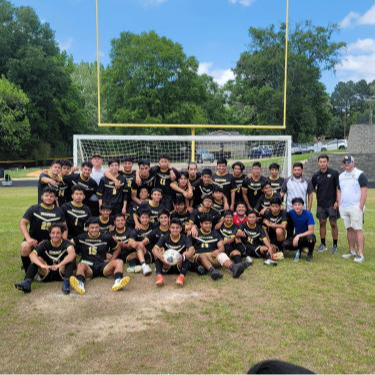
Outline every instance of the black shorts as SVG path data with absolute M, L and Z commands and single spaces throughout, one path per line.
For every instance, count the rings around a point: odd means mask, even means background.
M 180 265 L 177 265 L 171 266 L 167 269 L 164 268 L 164 264 L 162 270 L 163 274 L 170 274 L 168 275 L 173 274 L 171 275 L 176 274 L 180 274 L 181 272 L 181 267 L 178 266 Z
M 225 251 L 225 252 L 230 258 L 231 253 L 235 250 L 237 250 L 236 248 L 236 244 L 234 243 L 230 243 L 232 244 L 226 244 L 224 245 Z
M 64 278 L 62 273 L 58 270 L 54 271 L 50 270 L 45 276 L 40 275 L 41 277 L 41 281 L 43 282 L 47 282 L 62 281 Z
M 135 254 L 136 252 L 136 250 L 134 249 L 126 248 L 122 248 L 120 254 L 119 258 L 123 260 L 124 263 L 128 262 L 128 258 L 131 254 Z
M 318 206 L 317 208 L 316 217 L 320 220 L 325 220 L 328 218 L 335 221 L 340 218 L 339 210 L 334 208 L 335 207 L 329 207 L 325 208 L 321 207 Z
M 246 244 L 246 255 L 247 255 L 254 258 L 264 258 L 266 254 L 262 254 L 260 250 L 260 249 L 262 245 L 261 244 L 249 245 L 251 244 Z
M 104 262 L 99 262 L 95 263 L 89 262 L 82 260 L 81 259 L 81 263 L 87 264 L 90 268 L 93 274 L 92 277 L 93 278 L 105 276 L 103 272 L 108 263 L 103 261 Z

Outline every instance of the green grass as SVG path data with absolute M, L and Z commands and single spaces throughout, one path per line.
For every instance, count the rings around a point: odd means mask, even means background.
M 153 285 L 154 279 L 135 275 L 125 291 L 116 294 L 110 291 L 111 281 L 102 279 L 89 282 L 86 296 L 62 296 L 59 283 L 46 284 L 34 283 L 32 294 L 24 295 L 15 290 L 13 284 L 23 276 L 20 266 L 18 221 L 27 207 L 35 202 L 36 190 L 31 188 L 19 189 L 0 189 L 0 204 L 2 215 L 0 221 L 0 286 L 0 372 L 77 373 L 101 372 L 108 373 L 244 373 L 250 365 L 268 358 L 278 358 L 299 364 L 320 373 L 375 373 L 375 321 L 374 316 L 375 294 L 374 273 L 375 257 L 373 251 L 375 244 L 375 192 L 370 190 L 366 218 L 366 261 L 362 266 L 340 258 L 341 254 L 348 251 L 341 221 L 340 228 L 339 255 L 316 254 L 312 265 L 304 261 L 296 264 L 289 257 L 275 268 L 266 267 L 259 261 L 238 280 L 233 280 L 226 271 L 223 280 L 215 283 L 207 278 L 189 274 L 186 286 L 181 290 L 173 285 L 174 278 L 170 277 L 166 286 L 160 290 Z
M 9 169 L 5 171 L 5 173 L 10 175 L 12 179 L 17 178 L 29 178 L 31 177 L 27 175 L 29 174 L 36 171 L 39 171 L 46 168 L 47 167 L 40 167 L 36 168 L 25 168 Z

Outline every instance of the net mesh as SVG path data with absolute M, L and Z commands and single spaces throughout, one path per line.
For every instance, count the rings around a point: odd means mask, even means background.
M 157 164 L 161 154 L 167 154 L 176 168 L 181 169 L 186 168 L 188 162 L 192 160 L 192 152 L 195 143 L 194 159 L 200 167 L 214 167 L 219 158 L 227 158 L 229 167 L 236 161 L 241 161 L 248 171 L 254 161 L 260 161 L 265 174 L 270 163 L 279 163 L 281 175 L 286 177 L 289 173 L 291 153 L 290 152 L 291 139 L 287 136 L 171 136 L 104 136 L 80 135 L 74 137 L 74 160 L 76 165 L 91 159 L 92 155 L 99 153 L 103 157 L 105 162 L 112 158 L 132 157 L 135 163 L 142 159 L 147 159 L 153 164 Z

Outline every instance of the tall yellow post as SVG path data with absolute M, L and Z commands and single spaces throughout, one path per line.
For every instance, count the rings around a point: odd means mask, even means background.
M 191 149 L 191 161 L 195 161 L 196 141 L 194 140 L 192 140 Z M 195 136 L 196 135 L 196 131 L 195 128 L 192 128 L 191 131 L 192 136 Z
M 288 75 L 288 57 L 289 35 L 289 0 L 286 0 L 286 21 L 285 28 L 286 26 L 285 35 L 285 52 L 284 73 L 284 94 L 283 113 L 283 128 L 286 129 L 287 115 L 287 97 Z
M 97 62 L 97 99 L 98 111 L 97 109 L 98 117 L 98 123 L 100 127 L 101 121 L 101 83 L 100 72 L 101 66 L 100 68 L 100 63 L 99 32 L 99 0 L 96 0 L 96 42 Z

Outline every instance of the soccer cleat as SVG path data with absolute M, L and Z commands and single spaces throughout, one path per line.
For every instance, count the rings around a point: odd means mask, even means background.
M 27 279 L 20 282 L 16 283 L 15 282 L 15 287 L 19 290 L 24 292 L 25 293 L 30 293 L 31 291 L 31 280 Z
M 358 255 L 358 256 L 354 258 L 354 262 L 359 264 L 364 263 L 365 259 L 363 255 L 361 256 L 362 255 Z
M 159 273 L 156 277 L 156 286 L 160 287 L 163 286 L 164 286 L 165 282 L 164 276 L 160 274 Z
M 116 279 L 112 287 L 112 291 L 118 291 L 123 289 L 130 281 L 130 277 L 127 276 L 120 279 Z
M 345 259 L 349 259 L 353 257 L 356 257 L 357 256 L 356 252 L 355 252 L 351 250 L 350 252 L 342 255 L 342 258 Z
M 152 274 L 152 270 L 149 265 L 148 265 L 144 263 L 142 266 L 143 271 L 143 275 L 146 276 L 150 275 Z
M 216 281 L 217 280 L 223 277 L 223 275 L 220 271 L 216 269 L 212 269 L 212 271 L 210 273 L 211 278 Z
M 338 249 L 337 245 L 333 245 L 331 249 L 331 253 L 333 254 L 337 254 L 338 250 Z
M 79 280 L 74 276 L 71 276 L 69 279 L 70 286 L 74 289 L 76 293 L 80 295 L 84 295 L 85 293 L 85 287 L 83 282 Z
M 126 273 L 140 273 L 142 270 L 143 269 L 141 265 L 137 265 L 133 267 L 128 267 L 126 271 L 128 272 Z
M 299 262 L 300 258 L 301 260 L 302 254 L 300 250 L 297 250 L 297 251 L 295 255 L 294 260 L 295 262 Z
M 312 262 L 313 260 L 313 254 L 308 253 L 306 259 L 307 262 Z
M 318 249 L 317 251 L 320 253 L 327 251 L 327 249 L 326 245 L 322 244 L 321 244 Z
M 185 276 L 181 274 L 177 277 L 176 282 L 176 284 L 179 286 L 183 286 L 185 281 Z
M 68 279 L 65 279 L 63 280 L 62 291 L 64 295 L 69 295 L 71 290 L 70 289 L 70 283 Z
M 247 261 L 243 261 L 242 264 L 244 268 L 245 269 L 249 268 L 252 264 L 253 263 L 248 263 Z
M 246 256 L 245 261 L 251 265 L 253 264 L 253 260 L 250 256 Z
M 206 270 L 202 265 L 198 265 L 197 269 L 197 273 L 202 276 L 203 274 L 204 276 L 207 272 Z
M 277 266 L 277 262 L 273 260 L 270 258 L 268 258 L 268 259 L 264 261 L 264 265 L 273 266 Z
M 244 272 L 245 268 L 242 263 L 237 263 L 239 264 L 233 264 L 232 269 L 232 274 L 233 278 L 239 278 L 242 274 Z

